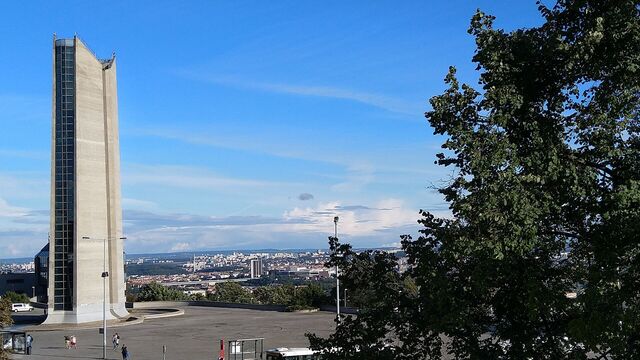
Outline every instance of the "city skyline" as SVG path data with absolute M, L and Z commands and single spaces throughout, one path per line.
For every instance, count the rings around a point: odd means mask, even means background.
M 51 71 L 48 40 L 54 31 L 64 38 L 77 32 L 97 54 L 106 54 L 118 49 L 124 226 L 126 252 L 283 248 L 325 248 L 335 214 L 340 216 L 339 236 L 357 247 L 373 247 L 397 244 L 400 234 L 416 234 L 419 208 L 446 215 L 447 209 L 439 195 L 428 187 L 447 179 L 448 173 L 432 164 L 440 143 L 423 117 L 428 98 L 442 90 L 442 80 L 450 64 L 456 65 L 463 80 L 473 83 L 473 38 L 463 31 L 477 6 L 497 17 L 497 25 L 508 28 L 541 22 L 534 3 L 503 5 L 483 1 L 472 5 L 460 0 L 449 5 L 412 2 L 401 4 L 387 3 L 362 9 L 356 4 L 329 3 L 323 6 L 283 3 L 272 7 L 254 2 L 253 7 L 229 3 L 210 4 L 188 10 L 168 2 L 156 7 L 147 19 L 131 21 L 147 10 L 151 4 L 118 5 L 96 18 L 68 16 L 65 23 L 50 14 L 59 10 L 50 5 L 25 5 L 10 12 L 18 14 L 0 26 L 6 32 L 21 30 L 20 50 L 0 60 L 5 80 L 0 87 L 0 105 L 7 110 L 0 117 L 6 129 L 0 139 L 0 259 L 34 255 L 47 241 L 49 211 L 48 201 L 50 160 L 46 144 L 49 137 Z M 191 15 L 192 21 L 176 23 L 171 14 Z M 25 30 L 18 24 L 26 19 L 35 25 Z M 64 9 L 82 15 L 83 4 L 76 9 Z

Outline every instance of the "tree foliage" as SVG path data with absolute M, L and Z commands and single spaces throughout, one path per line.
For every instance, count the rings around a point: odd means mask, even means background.
M 236 282 L 223 282 L 215 285 L 215 290 L 213 293 L 209 294 L 207 298 L 212 301 L 226 302 L 237 303 L 255 303 L 256 301 L 252 293 L 241 285 Z
M 17 293 L 13 291 L 8 291 L 2 296 L 7 298 L 13 303 L 30 303 L 30 299 L 29 298 L 26 294 L 22 293 Z
M 333 254 L 327 265 L 333 267 L 337 265 L 340 269 L 340 279 L 341 287 L 348 288 L 353 304 L 360 308 L 357 316 L 343 315 L 335 333 L 324 339 L 312 334 L 307 334 L 311 343 L 311 347 L 317 350 L 333 349 L 333 354 L 326 354 L 327 359 L 394 359 L 395 353 L 394 347 L 388 346 L 394 343 L 390 333 L 390 323 L 399 318 L 398 310 L 410 306 L 402 303 L 408 299 L 414 299 L 416 292 L 415 285 L 408 274 L 401 274 L 396 271 L 397 259 L 395 255 L 385 252 L 371 250 L 357 253 L 347 244 L 340 244 L 337 238 L 330 237 L 330 248 Z
M 11 317 L 11 309 L 12 301 L 8 297 L 4 296 L 0 299 L 0 330 L 13 324 L 13 320 Z M 4 360 L 8 359 L 8 355 L 1 345 L 0 347 L 0 360 Z
M 297 286 L 289 284 L 260 287 L 254 291 L 256 298 L 260 303 L 267 304 L 286 305 L 289 310 L 299 310 L 317 308 L 326 302 L 327 298 L 326 291 L 318 284 L 311 283 Z
M 334 349 L 327 359 L 367 359 L 366 353 L 381 348 L 380 355 L 390 359 L 441 358 L 443 351 L 459 359 L 585 359 L 590 352 L 603 358 L 640 359 L 640 99 L 640 3 L 636 1 L 559 0 L 553 8 L 538 6 L 545 22 L 539 27 L 508 32 L 493 27 L 494 18 L 478 11 L 472 19 L 469 33 L 475 37 L 477 49 L 473 59 L 480 74 L 481 91 L 458 81 L 454 67 L 446 77 L 447 91 L 430 99 L 432 110 L 425 114 L 436 134 L 445 135 L 444 152 L 437 155 L 437 164 L 455 169 L 451 180 L 439 190 L 451 208 L 452 218 L 440 218 L 422 211 L 421 235 L 416 241 L 405 235 L 402 242 L 412 268 L 405 274 L 415 281 L 413 296 L 399 288 L 393 259 L 377 252 L 366 256 L 353 254 L 348 246 L 336 244 L 336 254 L 331 261 L 343 267 L 343 281 L 367 291 L 377 290 L 379 300 L 366 304 L 357 318 L 346 318 L 328 339 L 309 337 L 314 348 Z M 352 278 L 363 276 L 374 285 Z M 361 272 L 366 267 L 372 274 Z
M 128 294 L 128 300 L 135 301 L 213 301 L 233 303 L 286 305 L 288 310 L 299 310 L 316 308 L 327 302 L 327 294 L 321 285 L 316 283 L 309 283 L 301 285 L 274 285 L 257 287 L 252 291 L 236 282 L 229 281 L 216 284 L 214 290 L 206 296 L 199 294 L 189 295 L 180 290 L 167 287 L 155 282 L 144 285 L 136 294 Z
M 286 285 L 281 285 L 263 286 L 259 287 L 254 290 L 254 295 L 259 303 L 264 304 L 268 304 L 287 305 L 291 303 L 292 296 L 294 292 L 295 286 L 290 284 L 284 284 Z
M 146 284 L 142 287 L 136 297 L 136 301 L 181 301 L 192 300 L 191 296 L 190 296 L 179 290 L 173 289 L 162 285 L 156 282 L 151 282 L 153 283 Z

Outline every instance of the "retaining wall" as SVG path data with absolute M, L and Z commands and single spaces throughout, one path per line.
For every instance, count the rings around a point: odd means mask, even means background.
M 127 308 L 139 309 L 150 308 L 175 307 L 186 306 L 220 307 L 221 308 L 235 308 L 266 311 L 275 311 L 282 312 L 286 311 L 287 306 L 283 305 L 259 304 L 250 304 L 234 303 L 205 301 L 152 301 L 150 302 L 127 302 L 126 304 Z M 351 307 L 341 307 L 341 314 L 348 314 L 357 315 L 359 309 Z M 336 307 L 331 305 L 320 305 L 320 311 L 332 312 L 336 313 Z
M 154 301 L 150 302 L 137 302 L 133 303 L 127 302 L 126 304 L 127 308 L 139 309 L 150 308 L 185 306 L 221 307 L 222 308 L 235 308 L 266 311 L 275 311 L 282 312 L 286 311 L 286 306 L 282 305 L 258 304 L 227 303 L 225 302 L 198 301 Z

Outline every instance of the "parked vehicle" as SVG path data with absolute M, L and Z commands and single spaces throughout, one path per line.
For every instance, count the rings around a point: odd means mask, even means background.
M 266 359 L 269 360 L 316 360 L 321 358 L 318 352 L 312 350 L 308 348 L 278 348 L 274 349 L 266 350 Z
M 23 303 L 13 303 L 12 306 L 11 311 L 15 312 L 32 311 L 33 311 L 33 307 L 29 304 Z

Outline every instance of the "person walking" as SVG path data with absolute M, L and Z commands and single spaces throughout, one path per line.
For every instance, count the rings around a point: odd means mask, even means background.
M 127 346 L 123 344 L 122 347 L 121 351 L 122 355 L 122 359 L 125 360 L 129 360 L 129 356 L 130 356 Z
M 33 338 L 29 333 L 26 337 L 26 353 L 27 355 L 31 355 L 32 349 Z
M 118 333 L 116 332 L 113 336 L 112 338 L 113 348 L 114 351 L 118 348 L 119 344 L 119 342 L 120 338 Z

